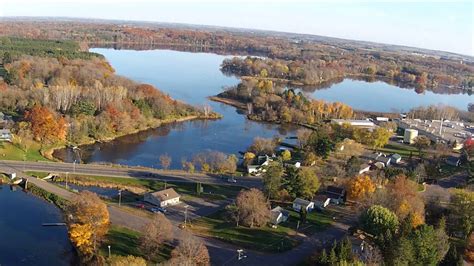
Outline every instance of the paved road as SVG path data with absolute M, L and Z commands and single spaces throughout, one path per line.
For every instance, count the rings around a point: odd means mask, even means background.
M 261 187 L 262 185 L 260 178 L 252 177 L 237 177 L 237 183 L 230 183 L 225 179 L 217 175 L 197 173 L 188 173 L 184 171 L 172 170 L 167 171 L 149 168 L 133 167 L 123 167 L 106 165 L 88 164 L 79 164 L 56 162 L 31 162 L 0 160 L 0 167 L 8 167 L 17 171 L 40 171 L 54 173 L 66 173 L 66 172 L 78 174 L 101 176 L 109 176 L 129 178 L 147 178 L 172 182 L 199 182 L 213 184 L 218 184 L 235 185 L 249 187 Z

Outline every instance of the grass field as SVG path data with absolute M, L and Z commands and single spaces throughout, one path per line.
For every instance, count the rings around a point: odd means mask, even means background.
M 10 143 L 6 142 L 0 142 L 0 159 L 5 160 L 16 160 L 20 161 L 24 160 L 29 161 L 49 161 L 41 155 L 39 149 L 40 151 L 40 147 L 39 145 L 35 145 L 32 147 L 26 152 L 22 150 L 16 146 Z
M 313 212 L 308 214 L 307 219 L 307 223 L 303 224 L 297 232 L 296 229 L 299 218 L 299 214 L 294 211 L 290 211 L 290 217 L 287 222 L 280 224 L 275 229 L 267 225 L 260 228 L 250 228 L 242 226 L 236 227 L 234 223 L 227 220 L 227 216 L 224 210 L 205 217 L 195 220 L 192 226 L 192 230 L 199 234 L 213 237 L 250 249 L 269 252 L 280 252 L 291 249 L 300 243 L 296 235 L 298 232 L 310 235 L 314 233 L 322 230 L 329 226 L 331 222 L 330 215 Z
M 161 181 L 149 179 L 130 178 L 110 177 L 99 176 L 79 175 L 69 174 L 69 182 L 81 185 L 85 185 L 103 187 L 132 187 L 139 188 L 144 191 L 155 191 L 164 189 L 165 187 L 169 188 L 173 188 L 186 199 L 186 197 L 197 197 L 212 200 L 222 200 L 230 198 L 235 198 L 242 188 L 243 187 L 221 185 L 203 184 L 199 185 L 204 189 L 202 193 L 197 193 L 199 184 L 195 183 L 168 182 L 166 183 Z M 123 202 L 141 200 L 143 196 L 131 193 L 130 193 L 125 195 L 121 198 Z M 43 177 L 47 175 L 47 173 L 41 172 L 28 172 L 28 174 L 39 177 Z
M 144 254 L 140 251 L 139 243 L 140 233 L 123 227 L 112 226 L 106 236 L 106 238 L 100 248 L 100 252 L 104 257 L 108 256 L 108 245 L 112 246 L 111 247 L 111 255 L 117 255 L 124 256 L 131 255 L 140 257 L 144 257 Z M 152 262 L 155 263 L 160 263 L 167 260 L 171 257 L 171 253 L 172 247 L 168 245 L 164 245 L 162 249 Z
M 391 154 L 396 153 L 402 156 L 403 157 L 409 157 L 411 153 L 412 155 L 413 156 L 418 156 L 418 150 L 414 147 L 409 146 L 400 144 L 401 145 L 395 144 L 387 144 L 383 148 L 377 149 L 381 152 Z

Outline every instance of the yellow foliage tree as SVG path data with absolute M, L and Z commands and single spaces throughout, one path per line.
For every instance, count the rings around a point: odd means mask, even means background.
M 66 209 L 66 214 L 70 237 L 72 242 L 78 250 L 83 259 L 91 258 L 97 251 L 98 244 L 103 238 L 107 232 L 109 227 L 109 215 L 106 204 L 94 193 L 87 191 L 82 191 L 75 195 L 74 195 Z
M 354 200 L 359 200 L 375 192 L 376 187 L 374 183 L 370 177 L 366 175 L 364 176 L 358 176 L 354 178 L 349 181 L 348 190 L 348 197 Z
M 413 228 L 415 228 L 423 224 L 424 224 L 424 219 L 422 215 L 416 212 L 415 212 L 412 217 L 412 224 Z
M 281 155 L 283 160 L 283 161 L 287 161 L 291 160 L 291 156 L 292 156 L 290 151 L 288 150 L 284 150 Z
M 94 250 L 93 247 L 92 232 L 92 228 L 90 224 L 83 224 L 85 225 L 77 224 L 72 224 L 69 229 L 69 236 L 71 241 L 81 254 L 92 254 Z

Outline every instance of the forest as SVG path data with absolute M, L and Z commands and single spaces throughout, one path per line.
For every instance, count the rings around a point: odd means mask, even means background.
M 337 102 L 332 103 L 308 98 L 300 91 L 292 89 L 285 89 L 272 81 L 267 79 L 261 79 L 252 78 L 243 80 L 238 85 L 228 88 L 223 92 L 218 95 L 218 98 L 229 99 L 245 104 L 249 118 L 255 120 L 259 120 L 271 122 L 291 123 L 303 125 L 314 125 L 324 120 L 335 118 L 346 119 L 354 117 L 354 112 L 350 106 Z
M 268 59 L 254 58 L 234 59 L 224 62 L 223 69 L 238 75 L 259 75 L 262 69 L 266 69 L 268 78 L 288 79 L 299 84 L 315 85 L 342 77 L 367 76 L 384 81 L 392 81 L 415 87 L 420 92 L 426 89 L 439 93 L 453 93 L 470 92 L 474 86 L 474 61 L 469 57 L 441 52 L 421 50 L 415 48 L 363 43 L 317 36 L 256 31 L 248 32 L 229 29 L 207 28 L 135 22 L 136 23 L 102 21 L 87 22 L 79 20 L 11 20 L 5 19 L 0 22 L 0 36 L 8 36 L 25 37 L 43 40 L 74 40 L 85 46 L 104 47 L 124 47 L 136 49 L 147 49 L 164 46 L 179 50 L 202 51 L 210 51 L 229 54 L 263 56 Z
M 115 74 L 114 70 L 104 58 L 88 52 L 81 52 L 79 46 L 71 42 L 53 42 L 56 46 L 47 46 L 52 42 L 14 39 L 9 41 L 0 43 L 0 51 L 5 51 L 0 57 L 4 71 L 4 77 L 0 79 L 0 112 L 11 115 L 16 122 L 13 130 L 15 134 L 14 142 L 25 148 L 33 141 L 43 144 L 67 143 L 76 145 L 97 140 L 104 140 L 154 127 L 165 121 L 173 121 L 177 119 L 201 117 L 214 115 L 173 99 L 149 84 L 140 84 Z M 61 53 L 44 55 L 47 49 L 61 50 Z

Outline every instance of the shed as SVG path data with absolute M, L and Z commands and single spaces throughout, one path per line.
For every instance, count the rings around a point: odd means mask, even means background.
M 320 195 L 316 195 L 313 199 L 314 204 L 316 208 L 322 209 L 328 206 L 331 200 L 331 198 L 326 194 L 318 194 Z
M 278 206 L 271 210 L 270 221 L 272 224 L 276 225 L 280 223 L 285 222 L 288 220 L 290 213 L 289 215 L 289 211 L 286 210 L 279 206 Z
M 305 208 L 308 212 L 313 210 L 314 208 L 314 203 L 310 201 L 299 198 L 296 198 L 293 203 L 293 208 L 294 210 L 299 212 L 302 208 Z
M 171 188 L 163 190 L 152 193 L 148 193 L 144 195 L 144 201 L 145 201 L 158 206 L 163 207 L 170 205 L 175 205 L 180 203 L 180 195 L 172 188 Z
M 446 164 L 453 166 L 458 167 L 461 165 L 461 161 L 460 157 L 453 156 L 449 156 L 446 160 Z
M 398 154 L 393 154 L 389 157 L 391 158 L 391 162 L 396 163 L 394 164 L 399 164 L 401 162 L 402 156 Z

